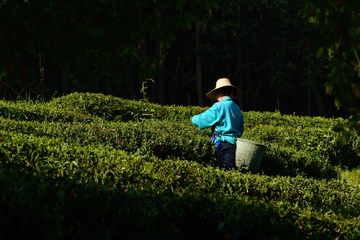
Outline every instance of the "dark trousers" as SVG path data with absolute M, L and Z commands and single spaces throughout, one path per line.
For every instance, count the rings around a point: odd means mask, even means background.
M 236 145 L 226 142 L 220 142 L 220 149 L 215 152 L 215 156 L 216 160 L 221 166 L 225 167 L 225 171 L 226 170 L 236 169 L 235 159 Z

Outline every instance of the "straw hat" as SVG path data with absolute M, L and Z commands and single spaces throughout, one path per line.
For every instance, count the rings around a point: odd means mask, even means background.
M 216 87 L 212 90 L 207 93 L 206 94 L 207 97 L 212 100 L 216 100 L 216 96 L 215 91 L 218 89 L 225 87 L 233 87 L 235 91 L 233 98 L 235 99 L 239 97 L 240 95 L 240 91 L 236 86 L 232 85 L 229 79 L 227 78 L 219 78 L 216 83 Z

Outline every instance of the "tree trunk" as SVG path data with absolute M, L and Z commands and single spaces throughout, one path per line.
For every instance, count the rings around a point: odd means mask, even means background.
M 315 100 L 319 113 L 320 116 L 326 117 L 326 110 L 323 103 L 319 90 L 319 89 L 316 83 L 312 77 L 311 74 L 310 63 L 308 66 L 308 71 L 309 89 L 309 94 L 310 92 L 310 87 L 314 95 Z M 309 108 L 310 106 L 310 95 L 309 97 Z M 310 115 L 311 111 L 309 109 L 309 117 Z
M 63 65 L 62 69 L 63 79 L 62 90 L 64 94 L 67 94 L 71 92 L 71 88 L 70 71 L 70 64 L 68 62 L 64 62 Z
M 161 42 L 159 46 L 159 55 L 158 76 L 158 81 L 157 79 L 158 85 L 157 83 L 158 88 L 157 95 L 158 99 L 158 103 L 163 104 L 165 103 L 164 98 L 165 100 L 165 72 L 166 52 L 166 46 L 164 42 Z M 158 4 L 157 0 L 153 0 L 154 5 L 154 9 L 157 17 L 158 23 L 158 27 L 160 35 L 164 33 L 162 33 L 163 28 L 163 24 L 162 13 L 158 6 Z
M 144 37 L 145 36 L 139 36 L 138 43 L 138 51 L 139 57 L 138 62 L 138 66 L 139 72 L 145 60 L 146 56 L 146 43 Z M 143 8 L 142 3 L 138 2 L 137 1 L 138 10 L 137 15 L 138 21 L 140 24 L 140 29 L 144 28 L 143 27 L 143 18 L 142 14 L 143 12 Z M 153 76 L 147 76 L 145 77 L 149 77 L 153 78 Z M 141 81 L 145 81 L 145 79 L 140 79 Z
M 140 36 L 138 42 L 139 61 L 139 67 L 141 67 L 141 65 L 146 57 L 146 53 L 145 42 L 144 36 Z M 140 28 L 143 28 L 143 15 L 142 17 L 143 12 L 143 8 L 142 3 L 138 2 L 137 4 L 138 8 L 137 16 L 139 24 L 140 24 Z
M 39 53 L 39 70 L 40 82 L 40 86 L 41 96 L 44 97 L 45 90 L 44 79 L 44 68 L 43 59 L 43 55 L 40 51 Z
M 241 68 L 242 66 L 242 62 L 241 41 L 240 33 L 241 29 L 241 10 L 240 3 L 239 3 L 236 16 L 238 20 L 237 23 L 238 30 L 237 35 L 237 68 L 235 76 L 237 81 L 237 85 L 241 93 L 241 94 L 238 100 L 238 104 L 241 109 L 243 108 L 243 98 L 242 100 L 243 89 Z
M 161 43 L 159 49 L 160 47 L 159 56 L 159 65 L 158 84 L 158 102 L 161 104 L 165 104 L 165 71 L 166 53 L 166 48 L 165 43 Z
M 311 91 L 310 80 L 309 78 L 308 87 L 308 116 L 311 116 Z
M 126 81 L 127 91 L 130 99 L 136 99 L 137 94 L 136 93 L 136 88 L 134 84 L 134 79 L 136 79 L 135 73 L 134 75 L 132 69 L 132 68 L 125 64 L 123 59 L 120 59 L 120 64 L 121 64 L 124 75 L 125 81 Z M 139 88 L 140 90 L 140 85 Z
M 229 65 L 227 59 L 229 55 L 228 48 L 228 43 L 227 34 L 223 34 L 223 47 L 225 50 L 225 56 L 226 56 L 223 63 L 221 64 L 224 64 L 226 69 L 226 75 L 224 77 L 230 78 L 231 74 L 230 67 L 230 63 Z M 225 18 L 223 14 L 222 17 L 222 21 L 225 22 Z
M 152 84 L 151 93 L 151 102 L 158 102 L 158 95 L 157 97 L 158 93 L 157 91 L 158 89 L 158 80 L 157 78 L 153 79 L 156 81 Z M 160 44 L 156 44 L 155 54 L 156 53 L 158 53 L 160 48 L 159 45 Z
M 200 24 L 198 20 L 196 23 L 196 60 L 197 78 L 197 84 L 198 96 L 199 104 L 202 108 L 204 105 L 203 94 L 202 87 L 202 83 L 201 64 L 201 60 L 200 45 L 201 47 L 200 40 Z
M 314 96 L 319 112 L 320 116 L 326 117 L 327 115 L 326 110 L 323 103 L 319 89 L 316 83 L 313 79 L 311 79 L 311 83 Z
M 246 75 L 248 90 L 248 94 L 249 94 L 251 110 L 256 110 L 256 102 L 255 93 L 253 89 L 253 86 L 251 76 L 251 71 L 249 65 L 250 65 L 249 58 L 248 48 L 248 44 L 245 40 L 246 45 L 244 46 L 246 65 L 247 65 L 246 70 Z
M 280 100 L 279 91 L 277 88 L 276 93 L 276 99 L 275 110 L 279 110 L 280 112 Z
M 86 80 L 88 91 L 91 92 L 92 90 L 92 86 L 90 76 L 90 66 L 89 61 L 90 60 L 86 59 Z M 88 42 L 88 36 L 89 35 L 85 34 L 85 42 L 87 51 L 89 49 Z

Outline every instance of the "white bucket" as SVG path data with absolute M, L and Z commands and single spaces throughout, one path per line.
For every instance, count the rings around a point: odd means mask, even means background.
M 263 156 L 266 150 L 266 146 L 262 144 L 249 140 L 240 138 L 236 138 L 236 166 L 241 170 L 250 171 L 253 173 L 255 173 L 259 166 Z

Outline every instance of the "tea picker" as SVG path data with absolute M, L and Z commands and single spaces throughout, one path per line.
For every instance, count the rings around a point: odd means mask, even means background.
M 210 138 L 210 143 L 215 144 L 215 160 L 221 165 L 225 167 L 225 170 L 238 169 L 255 172 L 257 170 L 263 154 L 266 148 L 264 145 L 244 139 L 240 138 L 244 131 L 244 120 L 242 112 L 240 108 L 233 100 L 240 96 L 240 91 L 236 86 L 232 85 L 228 78 L 221 78 L 217 80 L 215 88 L 206 94 L 207 97 L 212 100 L 217 100 L 217 102 L 213 104 L 211 108 L 200 114 L 192 117 L 192 123 L 199 127 L 200 130 L 211 127 L 213 134 Z

